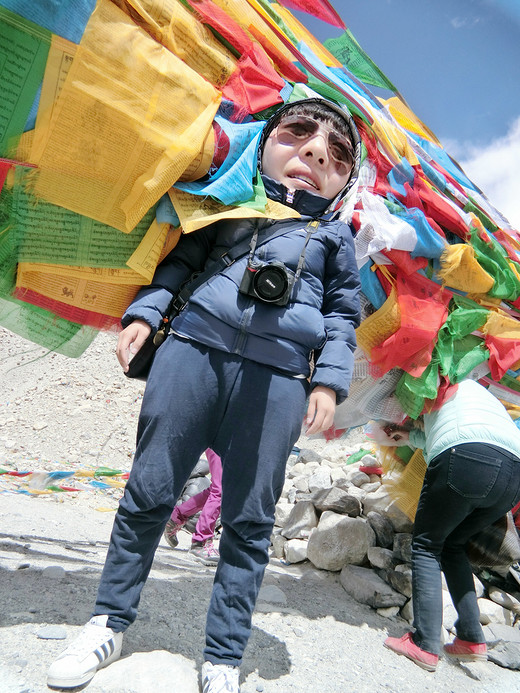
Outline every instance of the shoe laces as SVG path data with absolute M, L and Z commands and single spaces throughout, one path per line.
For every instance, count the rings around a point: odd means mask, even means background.
M 238 684 L 239 672 L 238 667 L 234 667 L 229 665 L 213 665 L 206 675 L 204 683 L 204 693 L 237 693 L 238 689 Z
M 207 540 L 204 545 L 203 544 L 202 550 L 207 556 L 212 557 L 219 557 L 219 553 L 218 551 L 214 546 L 212 540 Z

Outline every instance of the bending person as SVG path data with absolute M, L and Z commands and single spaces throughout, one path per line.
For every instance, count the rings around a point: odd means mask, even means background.
M 454 395 L 442 404 L 439 410 L 424 415 L 424 431 L 415 428 L 410 431 L 389 426 L 386 430 L 387 440 L 384 445 L 409 445 L 422 449 L 428 466 L 424 480 L 416 513 L 412 543 L 412 597 L 415 631 L 400 638 L 389 637 L 384 644 L 391 650 L 407 657 L 426 670 L 435 671 L 440 651 L 442 620 L 442 569 L 457 615 L 455 641 L 444 646 L 445 654 L 463 660 L 487 659 L 487 648 L 481 624 L 471 565 L 465 550 L 468 540 L 511 510 L 520 501 L 520 432 L 501 403 L 479 383 L 469 380 L 459 384 Z

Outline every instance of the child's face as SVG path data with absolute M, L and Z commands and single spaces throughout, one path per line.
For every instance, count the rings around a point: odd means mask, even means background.
M 352 168 L 352 145 L 345 137 L 328 124 L 315 121 L 307 116 L 292 116 L 288 114 L 273 131 L 266 141 L 262 158 L 263 173 L 280 182 L 291 190 L 301 189 L 309 191 L 331 200 L 343 189 L 349 180 Z

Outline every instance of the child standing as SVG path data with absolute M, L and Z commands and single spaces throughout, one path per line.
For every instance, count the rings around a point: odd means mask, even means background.
M 175 548 L 178 544 L 177 534 L 191 517 L 201 511 L 195 529 L 192 535 L 192 540 L 190 552 L 194 557 L 205 565 L 217 565 L 219 560 L 219 551 L 213 544 L 214 535 L 216 523 L 220 513 L 221 502 L 222 468 L 220 457 L 209 448 L 204 452 L 209 465 L 211 477 L 211 482 L 209 487 L 189 498 L 181 504 L 176 505 L 166 525 L 164 533 L 164 538 L 171 547 Z
M 124 630 L 135 620 L 141 591 L 150 570 L 154 554 L 171 511 L 202 451 L 210 446 L 223 460 L 220 556 L 207 616 L 202 680 L 204 693 L 239 692 L 239 667 L 251 630 L 251 619 L 267 562 L 276 505 L 284 484 L 286 462 L 301 431 L 304 414 L 308 435 L 331 427 L 336 404 L 346 399 L 352 374 L 355 331 L 360 319 L 359 296 L 360 285 L 351 228 L 334 216 L 354 185 L 359 168 L 360 140 L 352 118 L 344 109 L 321 99 L 310 99 L 283 106 L 266 124 L 260 148 L 259 168 L 267 194 L 274 201 L 294 207 L 302 218 L 277 221 L 263 218 L 229 219 L 184 236 L 157 269 L 151 285 L 143 288 L 124 316 L 116 354 L 125 371 L 131 351 L 137 352 L 149 334 L 157 329 L 173 296 L 189 277 L 248 238 L 250 250 L 194 291 L 185 309 L 173 320 L 170 334 L 157 353 L 146 386 L 138 425 L 135 461 L 116 516 L 92 619 L 75 642 L 51 665 L 47 684 L 67 689 L 89 681 L 97 669 L 119 658 Z M 310 374 L 311 355 L 315 366 Z

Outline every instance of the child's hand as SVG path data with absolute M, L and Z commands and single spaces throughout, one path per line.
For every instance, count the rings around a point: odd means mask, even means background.
M 141 320 L 135 320 L 119 334 L 116 350 L 116 354 L 119 362 L 125 372 L 127 372 L 129 367 L 129 356 L 137 353 L 151 332 L 151 327 L 145 322 Z
M 392 429 L 394 430 L 385 431 L 387 438 L 387 440 L 381 444 L 383 445 L 390 446 L 403 446 L 409 444 L 409 431 L 403 429 L 397 428 Z
M 311 393 L 309 400 L 309 404 L 304 423 L 306 427 L 305 435 L 311 435 L 329 429 L 333 424 L 336 405 L 336 392 L 329 388 L 322 386 L 316 386 Z

